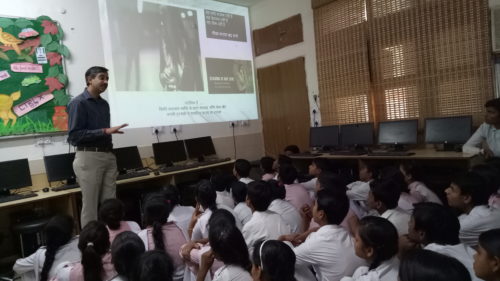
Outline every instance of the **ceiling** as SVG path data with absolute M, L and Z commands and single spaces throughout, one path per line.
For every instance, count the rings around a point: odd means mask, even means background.
M 249 7 L 252 6 L 257 3 L 262 1 L 264 0 L 216 0 L 216 1 L 228 3 L 237 5 Z

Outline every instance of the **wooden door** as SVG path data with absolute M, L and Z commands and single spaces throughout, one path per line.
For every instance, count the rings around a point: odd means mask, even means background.
M 286 145 L 295 144 L 299 146 L 302 151 L 308 149 L 309 143 L 309 133 L 310 121 L 309 106 L 305 72 L 304 57 L 300 57 L 289 61 L 263 68 L 257 70 L 259 89 L 259 96 L 261 113 L 263 124 L 263 131 L 265 154 L 276 156 L 281 153 Z

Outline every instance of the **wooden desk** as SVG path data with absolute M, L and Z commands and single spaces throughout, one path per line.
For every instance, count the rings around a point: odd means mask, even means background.
M 405 156 L 369 156 L 365 154 L 363 155 L 334 155 L 327 153 L 323 153 L 319 155 L 315 156 L 303 156 L 305 155 L 297 156 L 290 155 L 291 159 L 303 160 L 311 160 L 315 158 L 342 159 L 385 159 L 408 160 L 470 160 L 477 155 L 460 152 L 448 151 L 436 151 L 433 149 L 417 149 L 409 151 L 416 154 Z

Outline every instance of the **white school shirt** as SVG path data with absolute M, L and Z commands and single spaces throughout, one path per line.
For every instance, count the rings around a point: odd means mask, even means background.
M 255 181 L 252 179 L 247 177 L 245 178 L 240 178 L 239 181 L 244 183 L 248 185 L 249 183 Z
M 186 237 L 188 236 L 188 230 L 190 221 L 195 208 L 191 206 L 186 206 L 176 205 L 170 213 L 167 222 L 175 222 L 175 223 L 181 230 Z
M 462 149 L 464 153 L 478 154 L 482 152 L 482 150 L 480 147 L 482 142 L 485 141 L 490 149 L 493 151 L 495 157 L 500 157 L 500 130 L 496 129 L 495 127 L 490 125 L 484 122 L 469 139 L 464 145 Z
M 434 243 L 430 243 L 424 247 L 424 249 L 439 253 L 447 256 L 455 258 L 459 261 L 466 267 L 469 272 L 471 276 L 471 280 L 476 281 L 482 280 L 476 277 L 473 267 L 473 261 L 474 263 L 473 257 L 476 251 L 470 247 L 466 245 L 461 243 L 456 245 L 442 245 Z
M 437 203 L 442 205 L 442 202 L 438 196 L 423 183 L 418 181 L 416 181 L 409 184 L 408 187 L 410 194 L 420 202 L 430 202 Z
M 347 185 L 346 195 L 347 195 L 349 199 L 356 201 L 367 201 L 370 190 L 370 182 L 356 181 Z
M 398 201 L 398 207 L 402 209 L 404 211 L 410 213 L 412 213 L 414 208 L 414 204 L 419 203 L 419 201 L 417 198 L 410 194 L 406 192 L 401 192 L 400 197 Z
M 220 268 L 214 273 L 213 281 L 253 281 L 252 277 L 249 272 L 238 266 L 232 265 L 225 265 Z
M 496 228 L 500 228 L 500 209 L 490 208 L 486 205 L 481 205 L 473 208 L 469 214 L 463 214 L 458 217 L 460 224 L 460 228 L 459 237 L 461 242 L 469 246 L 474 247 L 478 245 L 478 239 L 480 234 L 488 230 Z
M 223 205 L 228 207 L 229 208 L 233 209 L 234 207 L 234 201 L 229 192 L 225 191 L 216 191 L 217 196 L 216 199 L 216 204 L 219 205 Z
M 315 190 L 318 178 L 316 177 L 306 182 L 303 182 L 301 183 L 308 192 L 311 198 L 313 199 L 315 194 Z
M 252 255 L 253 251 L 254 245 L 258 240 L 265 239 L 277 239 L 279 236 L 291 233 L 290 228 L 286 223 L 281 217 L 280 215 L 268 210 L 262 212 L 257 211 L 253 212 L 252 217 L 245 225 L 243 228 L 242 233 L 249 250 L 250 256 Z
M 391 222 L 396 228 L 398 232 L 398 236 L 408 234 L 408 223 L 410 219 L 411 215 L 400 208 L 396 206 L 396 208 L 387 210 L 382 214 L 379 216 L 385 218 Z
M 243 227 L 242 223 L 238 220 L 235 213 L 233 209 L 223 204 L 218 204 L 217 207 L 219 209 L 224 209 L 231 213 L 235 219 L 235 223 L 238 229 L 241 231 L 242 227 Z
M 343 227 L 336 225 L 323 225 L 317 232 L 312 232 L 302 244 L 294 248 L 296 259 L 296 275 L 297 281 L 306 281 L 315 280 L 311 273 L 310 267 L 312 267 L 316 273 L 318 281 L 338 281 L 344 276 L 352 275 L 358 267 L 365 264 L 365 261 L 356 256 L 354 248 L 354 243 L 353 239 L 350 235 Z
M 44 246 L 38 249 L 35 253 L 25 258 L 17 259 L 13 267 L 13 271 L 14 271 L 21 276 L 23 281 L 33 281 L 40 280 L 43 267 L 45 260 L 46 247 Z M 63 262 L 80 262 L 81 258 L 81 253 L 78 247 L 78 237 L 74 237 L 66 244 L 59 248 L 55 256 L 53 264 L 48 275 L 48 280 L 55 276 L 57 265 Z
M 357 269 L 354 273 L 352 277 L 344 277 L 339 281 L 398 281 L 399 261 L 397 257 L 394 257 L 390 259 L 383 262 L 376 268 L 371 270 L 366 266 L 362 266 Z
M 193 229 L 191 240 L 198 240 L 208 238 L 208 222 L 211 216 L 212 212 L 210 209 L 208 209 L 204 211 L 204 212 L 199 218 L 196 223 Z
M 239 220 L 242 226 L 243 226 L 250 220 L 252 216 L 252 212 L 245 202 L 239 202 L 234 208 L 235 217 L 238 222 Z
M 269 211 L 272 211 L 280 215 L 283 219 L 289 226 L 292 233 L 299 233 L 303 230 L 301 229 L 302 223 L 302 218 L 300 214 L 292 204 L 288 202 L 281 199 L 276 199 L 271 202 L 268 208 Z

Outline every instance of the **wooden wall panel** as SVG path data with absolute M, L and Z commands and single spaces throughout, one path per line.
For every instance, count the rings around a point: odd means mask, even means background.
M 268 26 L 253 31 L 253 38 L 255 53 L 257 56 L 263 54 L 289 46 L 303 41 L 303 32 L 301 16 L 300 14 L 296 15 Z

